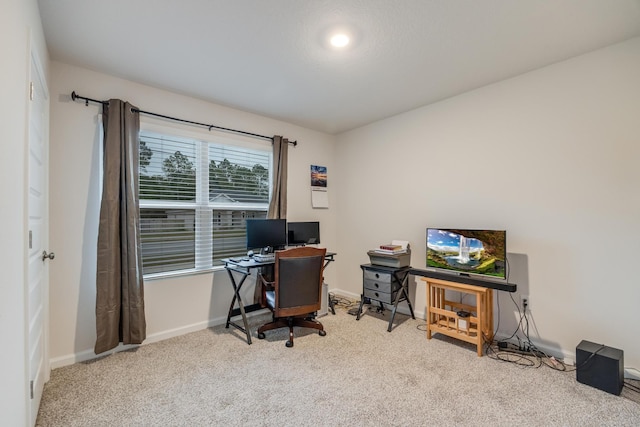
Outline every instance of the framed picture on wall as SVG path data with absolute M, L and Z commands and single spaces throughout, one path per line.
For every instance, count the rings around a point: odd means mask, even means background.
M 324 166 L 311 165 L 311 186 L 314 187 L 327 188 L 327 168 Z

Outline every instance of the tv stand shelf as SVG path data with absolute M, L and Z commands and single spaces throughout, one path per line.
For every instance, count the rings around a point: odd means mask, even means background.
M 482 356 L 484 341 L 490 342 L 493 338 L 493 292 L 491 288 L 427 277 L 421 277 L 422 281 L 426 282 L 427 288 L 427 339 L 431 339 L 433 333 L 440 333 L 476 345 L 478 356 Z M 475 305 L 465 304 L 448 300 L 445 295 L 447 290 L 475 296 Z M 461 316 L 457 314 L 463 311 L 470 314 L 467 316 Z

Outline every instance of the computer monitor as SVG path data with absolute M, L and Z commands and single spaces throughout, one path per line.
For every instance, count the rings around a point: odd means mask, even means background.
M 268 252 L 276 249 L 280 249 L 285 247 L 287 243 L 286 219 L 246 219 L 247 250 L 259 249 L 263 252 Z
M 287 225 L 288 231 L 287 235 L 288 245 L 293 246 L 311 244 L 320 244 L 320 237 L 319 222 L 289 222 Z

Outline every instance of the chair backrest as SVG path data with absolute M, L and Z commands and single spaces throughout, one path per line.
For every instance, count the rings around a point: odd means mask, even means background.
M 320 310 L 322 302 L 321 296 L 322 292 L 324 261 L 327 249 L 311 247 L 300 247 L 276 252 L 275 263 L 275 299 L 274 316 L 279 317 L 294 316 L 308 314 Z

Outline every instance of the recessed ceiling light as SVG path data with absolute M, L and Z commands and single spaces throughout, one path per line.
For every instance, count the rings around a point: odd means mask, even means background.
M 348 36 L 345 34 L 340 33 L 342 34 L 337 34 L 331 37 L 330 40 L 331 45 L 338 48 L 342 48 L 348 45 L 350 40 Z

